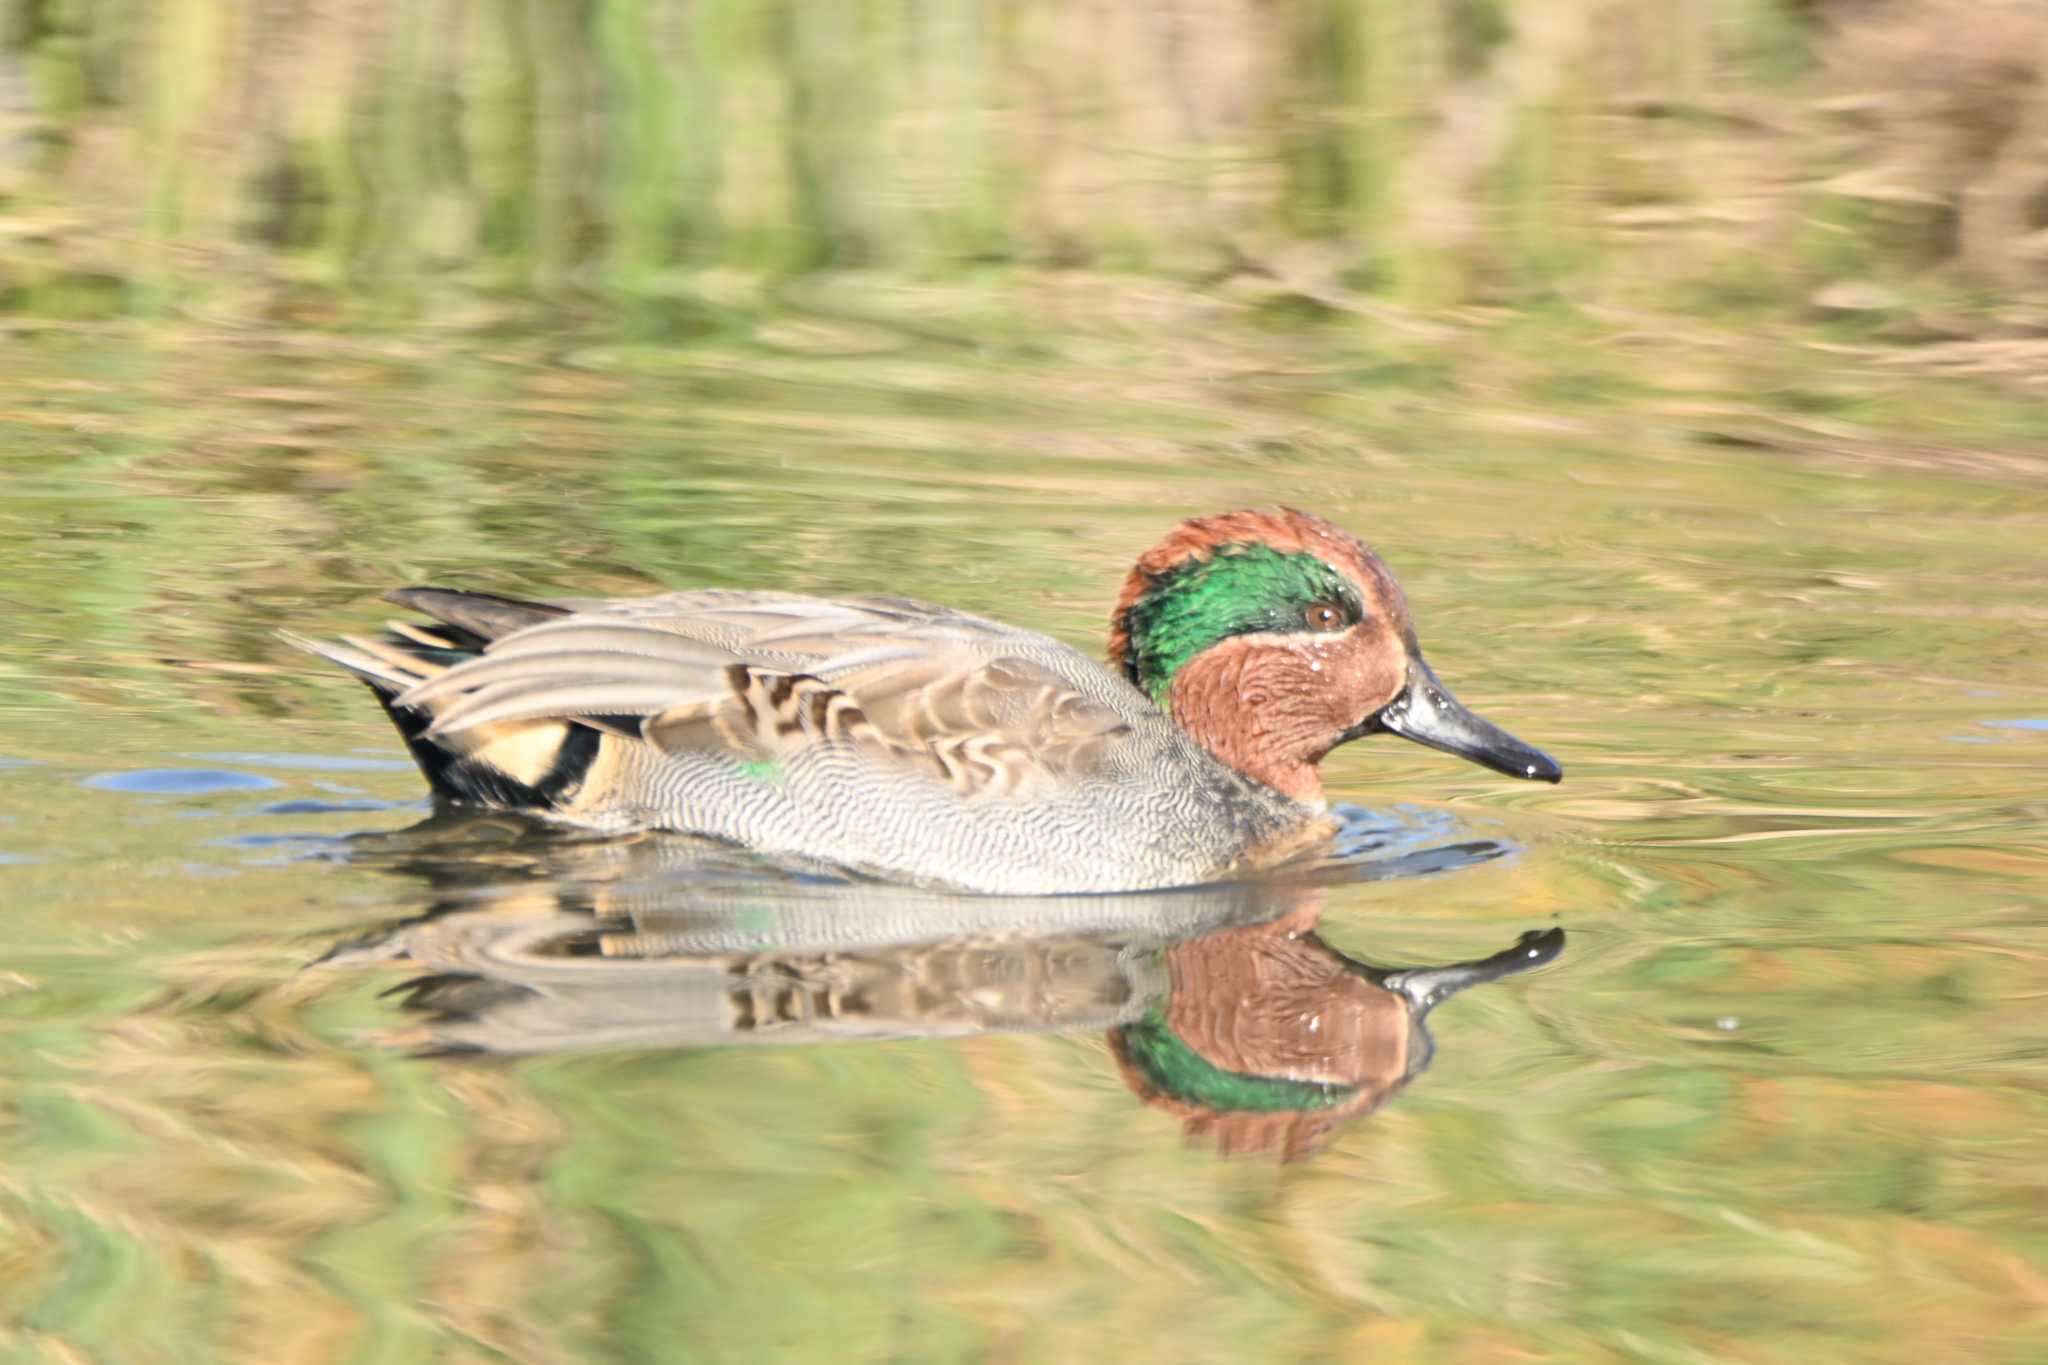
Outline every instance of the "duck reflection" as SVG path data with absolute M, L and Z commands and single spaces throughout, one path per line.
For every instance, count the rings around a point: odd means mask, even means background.
M 670 836 L 591 842 L 488 820 L 436 821 L 388 840 L 370 856 L 422 877 L 435 889 L 426 913 L 336 945 L 322 965 L 401 963 L 419 973 L 390 991 L 404 1019 L 384 1041 L 416 1052 L 524 1054 L 580 1049 L 796 1044 L 1028 1031 L 1103 1031 L 1131 1090 L 1228 1154 L 1269 1152 L 1287 1161 L 1310 1155 L 1335 1128 L 1375 1110 L 1429 1065 L 1435 1049 L 1425 1022 L 1431 1009 L 1459 990 L 1552 961 L 1564 948 L 1562 929 L 1533 932 L 1484 960 L 1427 968 L 1385 968 L 1347 957 L 1316 933 L 1323 891 L 1309 882 L 1242 884 L 1138 895 L 964 899 L 876 884 L 763 879 L 712 846 Z

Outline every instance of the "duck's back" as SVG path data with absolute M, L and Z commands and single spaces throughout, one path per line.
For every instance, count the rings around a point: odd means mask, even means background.
M 397 624 L 389 637 L 314 647 L 375 687 L 437 790 L 455 798 L 536 811 L 604 830 L 668 829 L 720 838 L 780 858 L 986 892 L 1035 894 L 1162 887 L 1211 879 L 1313 819 L 1314 812 L 1219 762 L 1126 682 L 1055 639 L 971 615 L 896 598 L 824 599 L 772 592 L 703 590 L 632 599 L 535 603 L 421 587 L 391 596 L 441 623 L 431 628 Z

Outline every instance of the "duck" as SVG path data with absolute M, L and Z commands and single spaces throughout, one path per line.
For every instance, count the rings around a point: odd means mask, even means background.
M 398 588 L 385 599 L 428 619 L 390 621 L 385 635 L 287 640 L 351 672 L 374 692 L 439 800 L 525 813 L 610 835 L 662 831 L 707 838 L 792 868 L 977 894 L 1048 895 L 1152 890 L 1233 880 L 1304 857 L 1336 831 L 1317 766 L 1337 745 L 1387 732 L 1522 780 L 1560 781 L 1560 764 L 1462 705 L 1424 661 L 1405 596 L 1379 557 L 1356 537 L 1310 512 L 1279 506 L 1194 517 L 1175 526 L 1129 569 L 1111 614 L 1106 666 L 1051 636 L 942 606 L 894 596 L 827 598 L 780 591 L 703 588 L 630 598 L 533 600 L 429 585 Z

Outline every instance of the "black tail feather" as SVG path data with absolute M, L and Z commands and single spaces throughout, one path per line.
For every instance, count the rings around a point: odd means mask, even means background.
M 477 637 L 484 643 L 529 626 L 570 614 L 571 609 L 553 604 L 509 598 L 492 594 L 426 586 L 410 586 L 385 593 L 385 600 L 418 612 Z
M 387 594 L 391 601 L 434 618 L 440 624 L 415 627 L 395 622 L 393 631 L 373 640 L 360 639 L 333 644 L 294 641 L 348 668 L 371 689 L 438 798 L 508 810 L 546 810 L 570 797 L 586 776 L 598 753 L 602 730 L 618 728 L 613 718 L 594 718 L 591 724 L 563 721 L 547 723 L 561 736 L 551 755 L 526 750 L 517 777 L 502 765 L 507 755 L 490 743 L 446 743 L 427 734 L 434 718 L 431 707 L 400 706 L 394 699 L 420 679 L 477 657 L 490 641 L 526 626 L 567 614 L 567 608 L 482 594 L 415 586 Z

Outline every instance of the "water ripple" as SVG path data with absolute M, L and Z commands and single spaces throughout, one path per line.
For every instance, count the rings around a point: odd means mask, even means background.
M 100 790 L 153 795 L 202 795 L 234 791 L 249 791 L 275 788 L 283 785 L 276 779 L 256 774 L 217 769 L 174 769 L 167 768 L 97 773 L 82 780 L 85 786 Z

